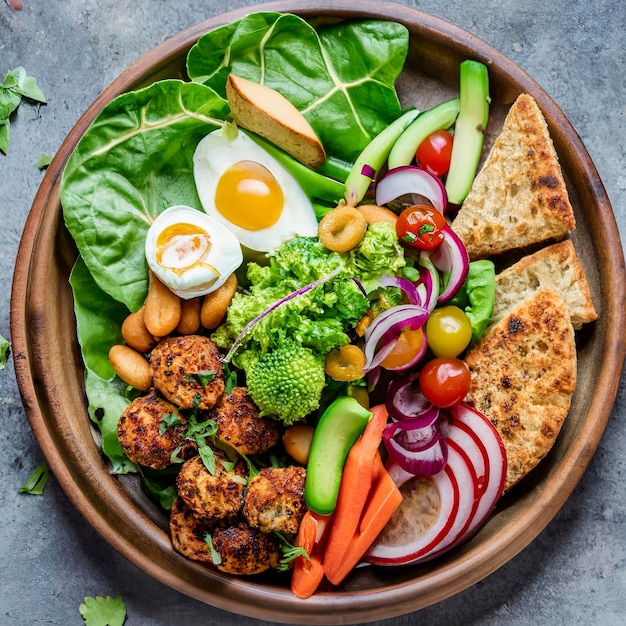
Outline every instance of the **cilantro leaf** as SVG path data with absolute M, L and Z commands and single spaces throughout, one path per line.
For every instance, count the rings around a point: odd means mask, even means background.
M 85 622 L 86 626 L 123 626 L 126 618 L 126 608 L 120 595 L 114 598 L 108 596 L 104 597 L 98 596 L 94 597 L 88 596 L 84 598 L 84 603 L 79 606 L 79 611 Z
M 205 543 L 207 547 L 210 552 L 212 561 L 215 566 L 221 564 L 222 560 L 221 554 L 216 550 L 213 544 L 211 535 L 207 533 L 205 536 Z
M 213 370 L 204 370 L 191 374 L 185 375 L 184 380 L 187 382 L 197 382 L 205 388 L 215 377 L 217 372 Z
M 163 435 L 168 428 L 182 423 L 180 417 L 178 413 L 174 412 L 175 413 L 169 413 L 163 416 L 163 417 L 159 424 L 159 434 Z
M 293 545 L 282 533 L 275 531 L 274 534 L 279 540 L 279 548 L 282 555 L 278 565 L 275 569 L 278 571 L 287 571 L 290 567 L 290 563 L 300 556 L 310 561 L 310 556 L 305 548 Z
M 49 476 L 49 467 L 46 463 L 42 463 L 33 471 L 23 486 L 19 489 L 19 493 L 28 493 L 32 495 L 42 495 Z

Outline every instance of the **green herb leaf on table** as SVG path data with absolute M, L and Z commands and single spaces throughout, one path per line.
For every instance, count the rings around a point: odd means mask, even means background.
M 10 349 L 10 343 L 4 336 L 0 335 L 0 370 L 4 369 L 6 365 Z
M 394 85 L 403 67 L 408 49 L 408 31 L 402 24 L 376 20 L 349 21 L 315 28 L 298 16 L 260 11 L 203 35 L 190 50 L 187 60 L 187 71 L 192 80 L 209 85 L 224 97 L 227 75 L 231 73 L 275 89 L 289 99 L 303 114 L 318 134 L 328 154 L 351 162 L 369 141 L 400 114 L 401 108 Z
M 0 85 L 0 150 L 6 154 L 8 151 L 10 140 L 10 116 L 19 106 L 23 98 L 35 102 L 46 103 L 46 99 L 43 93 L 37 85 L 36 79 L 28 75 L 23 67 L 17 67 L 6 74 L 3 81 Z
M 19 489 L 19 493 L 27 493 L 33 495 L 42 495 L 48 479 L 50 470 L 47 463 L 43 463 L 36 467 L 22 487 Z
M 51 162 L 53 158 L 53 155 L 50 155 L 46 153 L 42 153 L 37 163 L 37 167 L 40 169 L 44 169 L 48 167 L 48 166 Z
M 104 597 L 100 596 L 93 597 L 87 596 L 79 607 L 79 611 L 84 620 L 86 626 L 123 626 L 126 619 L 126 607 L 121 596 L 113 597 L 108 596 Z

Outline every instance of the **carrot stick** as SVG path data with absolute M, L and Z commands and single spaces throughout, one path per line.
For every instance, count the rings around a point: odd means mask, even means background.
M 291 582 L 291 591 L 296 597 L 304 599 L 310 597 L 318 587 L 324 575 L 324 570 L 322 564 L 322 551 L 330 516 L 320 516 L 309 510 L 303 516 L 294 544 L 297 548 L 302 546 L 309 556 L 309 560 L 300 554 L 294 561 Z
M 353 446 L 349 453 L 344 466 L 339 493 L 328 540 L 324 555 L 324 569 L 333 572 L 340 568 L 351 540 L 357 533 L 362 514 L 372 487 L 378 478 L 379 468 L 376 462 L 376 458 L 380 459 L 378 452 L 388 415 L 385 405 L 379 405 L 372 408 L 372 416 L 362 435 Z
M 324 572 L 329 581 L 335 585 L 340 584 L 343 580 L 358 563 L 392 516 L 402 501 L 402 495 L 377 454 L 376 464 L 380 469 L 379 475 L 365 506 L 358 531 L 351 540 L 339 564 L 330 569 L 324 559 Z

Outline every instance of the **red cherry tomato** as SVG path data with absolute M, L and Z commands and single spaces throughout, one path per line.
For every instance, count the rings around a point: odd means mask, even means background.
M 432 207 L 427 205 L 416 205 L 404 209 L 396 221 L 396 231 L 399 238 L 406 245 L 424 250 L 431 250 L 441 245 L 444 239 L 443 231 L 447 224 L 442 214 Z
M 447 173 L 450 165 L 453 140 L 453 136 L 446 130 L 438 130 L 429 135 L 418 147 L 416 153 L 416 158 L 419 165 L 431 173 L 440 177 Z
M 438 357 L 425 364 L 420 373 L 419 380 L 420 388 L 425 397 L 434 405 L 443 408 L 452 406 L 462 401 L 470 389 L 471 377 L 469 369 L 463 360 L 451 357 Z

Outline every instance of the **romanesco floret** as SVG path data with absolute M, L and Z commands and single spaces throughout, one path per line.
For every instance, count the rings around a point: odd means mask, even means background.
M 318 408 L 325 383 L 324 358 L 311 350 L 289 341 L 261 357 L 247 373 L 247 383 L 249 395 L 259 408 L 263 416 L 275 416 L 287 425 L 300 421 L 313 411 Z

